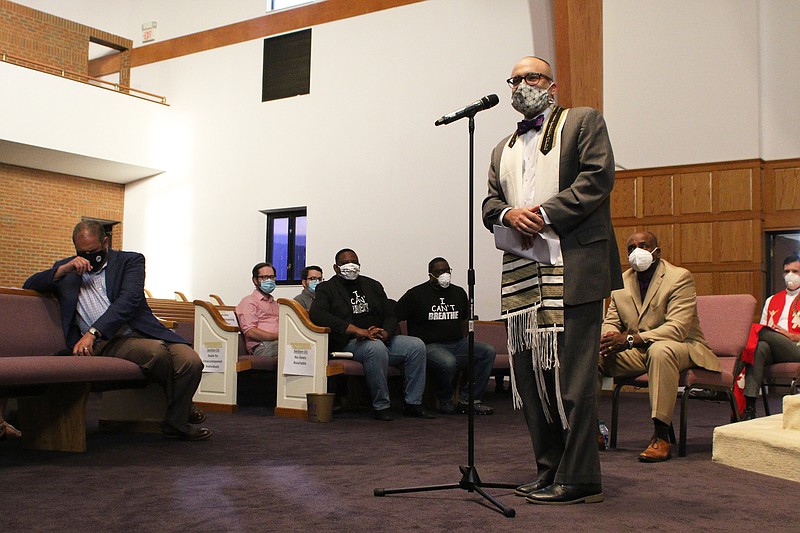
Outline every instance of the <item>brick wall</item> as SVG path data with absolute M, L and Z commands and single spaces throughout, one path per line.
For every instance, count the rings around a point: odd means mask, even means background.
M 119 83 L 126 86 L 130 86 L 130 50 L 133 45 L 131 40 L 29 8 L 6 0 L 0 0 L 0 52 L 84 75 L 88 75 L 89 53 L 90 39 L 122 51 L 120 64 Z
M 20 286 L 30 274 L 49 267 L 56 260 L 75 253 L 70 239 L 73 226 L 84 217 L 111 221 L 123 221 L 124 185 L 20 167 L 0 163 L 0 286 Z M 121 52 L 119 83 L 130 85 L 130 51 L 133 41 L 4 0 L 0 0 L 0 52 L 84 75 L 88 73 L 89 39 L 126 51 Z M 122 246 L 122 224 L 116 224 L 112 236 L 114 248 Z
M 124 185 L 14 166 L 0 163 L 0 286 L 19 287 L 33 273 L 50 267 L 55 260 L 74 254 L 71 238 L 73 226 L 83 218 L 93 218 L 111 221 L 123 221 Z M 119 250 L 122 246 L 122 223 L 114 226 L 112 237 L 113 247 Z

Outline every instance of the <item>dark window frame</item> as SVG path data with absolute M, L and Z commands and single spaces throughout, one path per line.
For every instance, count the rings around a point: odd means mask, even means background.
M 295 207 L 285 209 L 265 210 L 261 211 L 267 218 L 265 261 L 275 265 L 274 255 L 275 247 L 275 240 L 274 229 L 276 221 L 286 219 L 288 223 L 288 237 L 286 257 L 287 263 L 285 272 L 279 272 L 276 265 L 276 285 L 283 286 L 301 285 L 301 270 L 305 268 L 306 258 L 304 253 L 302 265 L 298 268 L 294 263 L 297 244 L 297 238 L 296 227 L 298 218 L 305 218 L 307 223 L 307 207 Z M 279 279 L 283 276 L 287 279 Z

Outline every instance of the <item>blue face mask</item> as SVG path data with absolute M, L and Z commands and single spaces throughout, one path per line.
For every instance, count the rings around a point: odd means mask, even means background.
M 308 288 L 311 292 L 315 292 L 317 286 L 319 285 L 320 281 L 318 280 L 310 280 L 308 284 Z
M 276 284 L 275 280 L 268 279 L 261 282 L 260 287 L 261 292 L 266 294 L 270 294 L 276 288 Z

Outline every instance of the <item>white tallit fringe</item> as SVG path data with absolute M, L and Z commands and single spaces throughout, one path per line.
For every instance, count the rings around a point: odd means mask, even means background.
M 550 402 L 544 378 L 544 370 L 554 370 L 556 401 L 562 425 L 565 430 L 569 429 L 561 395 L 560 382 L 560 366 L 558 358 L 557 341 L 557 334 L 563 331 L 563 327 L 559 326 L 539 327 L 536 318 L 540 303 L 533 307 L 504 315 L 508 324 L 508 348 L 512 358 L 510 366 L 510 379 L 512 387 L 512 399 L 514 408 L 522 408 L 522 401 L 517 389 L 513 361 L 513 354 L 530 349 L 537 388 L 547 422 L 552 424 L 552 418 L 548 409 Z

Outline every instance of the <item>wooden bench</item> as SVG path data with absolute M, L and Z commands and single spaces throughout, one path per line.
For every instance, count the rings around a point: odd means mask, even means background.
M 62 328 L 58 302 L 54 297 L 42 295 L 34 291 L 14 288 L 0 288 L 0 307 L 4 318 L 0 324 L 0 396 L 17 399 L 19 410 L 19 426 L 23 433 L 23 446 L 36 449 L 82 452 L 86 450 L 86 407 L 90 390 L 105 390 L 130 387 L 139 388 L 145 385 L 145 377 L 138 365 L 127 360 L 111 357 L 74 357 L 67 349 Z

